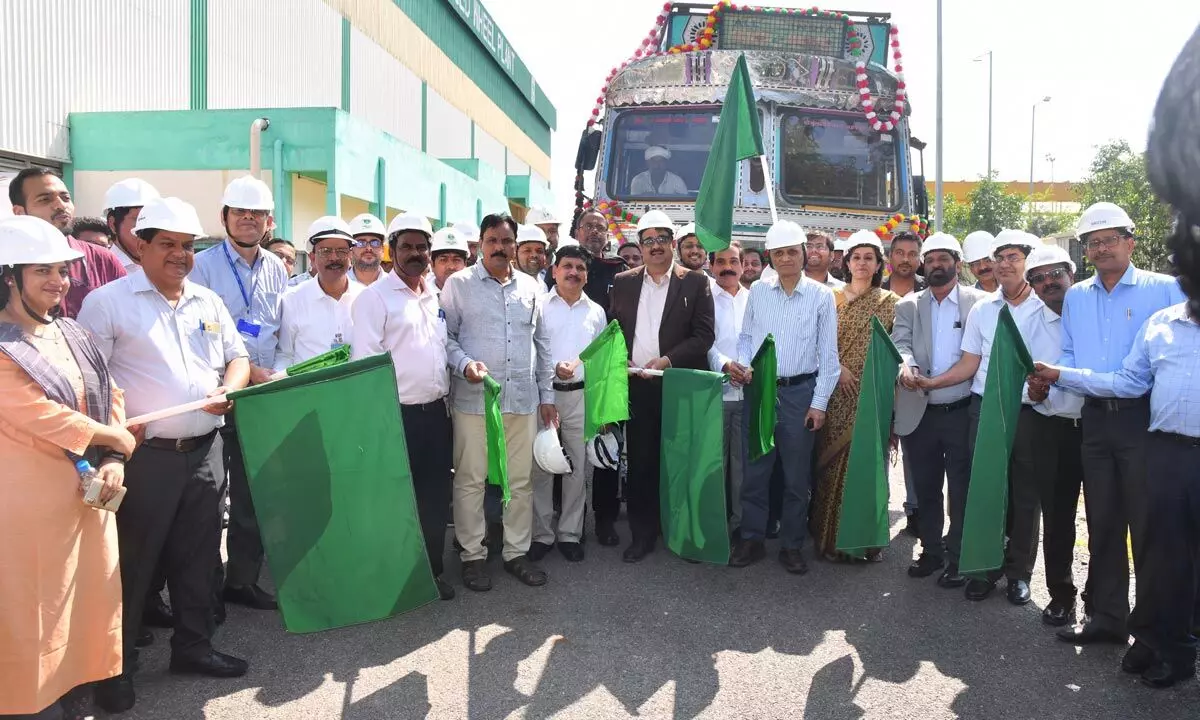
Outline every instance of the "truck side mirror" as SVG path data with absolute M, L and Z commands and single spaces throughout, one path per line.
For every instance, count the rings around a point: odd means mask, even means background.
M 602 136 L 601 130 L 595 126 L 590 126 L 583 131 L 578 147 L 575 168 L 577 172 L 589 171 L 595 169 L 601 144 Z

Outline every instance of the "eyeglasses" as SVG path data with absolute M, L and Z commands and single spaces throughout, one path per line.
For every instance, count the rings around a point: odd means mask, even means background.
M 603 224 L 597 223 L 585 223 L 580 226 L 583 230 L 590 232 L 604 232 L 607 230 L 607 226 Z
M 336 256 L 340 258 L 344 258 L 349 256 L 351 251 L 347 248 L 337 248 L 323 247 L 315 250 L 315 253 L 318 257 L 325 258 Z
M 661 235 L 652 235 L 639 238 L 639 243 L 644 246 L 655 245 L 670 245 L 673 241 L 672 237 L 668 235 L 663 234 Z
M 1021 262 L 1026 257 L 1017 251 L 1012 253 L 1008 253 L 1001 255 L 995 257 L 995 262 L 999 264 L 1001 263 L 1014 264 Z
M 382 247 L 383 243 L 383 240 L 377 238 L 373 238 L 369 240 L 355 240 L 355 247 L 360 248 L 370 247 L 374 249 L 378 249 Z
M 1036 285 L 1042 283 L 1044 280 L 1049 279 L 1055 280 L 1064 277 L 1067 271 L 1061 268 L 1057 268 L 1046 272 L 1030 275 L 1027 279 L 1029 283 Z
M 1115 247 L 1118 242 L 1125 238 L 1121 235 L 1116 235 L 1103 238 L 1094 238 L 1090 239 L 1085 243 L 1085 247 L 1089 250 L 1109 249 Z
M 229 210 L 230 215 L 237 217 L 242 217 L 249 216 L 255 219 L 265 219 L 270 213 L 266 210 L 252 210 L 230 207 Z

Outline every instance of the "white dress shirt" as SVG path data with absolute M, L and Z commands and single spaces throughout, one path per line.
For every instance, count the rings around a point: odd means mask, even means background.
M 382 279 L 363 288 L 351 308 L 353 324 L 352 358 L 357 359 L 386 352 L 392 353 L 400 403 L 405 404 L 425 404 L 446 396 L 449 390 L 446 344 L 447 335 L 445 317 L 432 286 L 424 283 L 414 292 L 394 273 L 388 273 Z
M 117 258 L 121 263 L 127 274 L 132 274 L 141 271 L 141 266 L 130 257 L 123 249 L 119 241 L 114 241 L 108 248 Z
M 709 368 L 715 372 L 722 372 L 725 365 L 731 361 L 736 362 L 738 354 L 737 348 L 747 305 L 749 301 L 750 291 L 738 285 L 738 292 L 733 296 L 719 286 L 714 279 L 712 286 L 715 316 L 715 342 L 708 352 Z M 723 401 L 740 401 L 743 397 L 742 388 L 729 383 L 724 388 Z
M 305 361 L 332 349 L 352 342 L 352 326 L 351 308 L 356 299 L 367 287 L 348 281 L 347 288 L 339 299 L 335 299 L 324 291 L 317 278 L 313 278 L 287 291 L 284 296 L 279 346 L 275 359 L 274 370 L 281 371 L 294 364 Z
M 1029 314 L 1018 327 L 1033 359 L 1056 358 L 1062 353 L 1062 325 L 1060 316 L 1043 303 L 1040 312 Z M 1028 396 L 1028 383 L 1023 387 L 1022 402 L 1033 406 L 1036 411 L 1046 416 L 1059 416 L 1079 420 L 1084 399 L 1082 395 L 1065 389 L 1056 385 L 1051 385 L 1046 400 L 1034 403 Z
M 365 283 L 358 279 L 352 263 L 351 263 L 348 272 L 348 276 L 352 284 L 358 285 L 362 287 L 367 287 L 377 282 L 390 273 L 384 273 L 381 266 L 376 269 L 376 277 Z
M 182 296 L 173 308 L 142 273 L 132 274 L 92 291 L 85 300 L 77 319 L 92 335 L 105 358 L 115 383 L 124 390 L 126 415 L 132 417 L 205 398 L 221 384 L 227 365 L 236 358 L 247 357 L 246 348 L 223 301 L 217 294 L 196 283 L 185 280 Z M 225 424 L 222 417 L 197 410 L 147 424 L 146 437 L 187 438 L 203 435 Z
M 1001 309 L 1007 301 L 1003 297 L 1001 289 L 975 304 L 968 317 L 967 325 L 963 338 L 962 351 L 980 356 L 980 363 L 972 382 L 971 393 L 982 396 L 984 391 L 991 349 Z M 1026 300 L 1016 306 L 1008 305 L 1018 329 L 1032 316 L 1041 311 L 1046 305 L 1031 291 Z
M 580 353 L 603 332 L 607 323 L 605 311 L 584 293 L 572 306 L 559 293 L 557 287 L 546 294 L 542 310 L 543 321 L 550 337 L 551 357 L 554 364 L 577 360 Z M 584 379 L 584 368 L 581 362 L 577 367 L 571 380 L 561 380 L 556 374 L 554 382 L 576 382 Z
M 671 277 L 675 274 L 675 265 L 673 261 L 669 268 L 658 281 L 653 280 L 649 272 L 644 272 L 643 280 L 638 307 L 631 359 L 639 368 L 661 355 L 659 343 L 659 334 Z
M 931 329 L 931 368 L 925 368 L 931 378 L 947 371 L 961 359 L 964 328 L 961 318 L 959 287 L 956 283 L 948 295 L 939 302 L 930 289 Z M 969 394 L 969 389 L 955 385 L 947 388 L 940 388 L 929 392 L 928 403 L 938 405 L 956 402 Z
M 662 195 L 669 196 L 688 196 L 688 188 L 682 178 L 669 171 L 665 171 L 663 178 L 658 187 L 654 186 L 650 171 L 646 170 L 636 175 L 631 181 L 630 194 L 636 196 Z

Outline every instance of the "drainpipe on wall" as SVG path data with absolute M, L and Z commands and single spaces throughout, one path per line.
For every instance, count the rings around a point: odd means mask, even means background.
M 282 139 L 276 138 L 273 144 L 273 187 L 272 191 L 275 199 L 276 209 L 274 213 L 277 227 L 282 229 L 282 236 L 289 239 L 293 238 L 291 223 L 291 197 L 287 191 L 288 185 L 285 171 L 283 167 L 283 149 L 284 145 Z
M 261 133 L 269 127 L 270 123 L 268 118 L 256 118 L 251 124 L 250 133 L 250 174 L 256 178 L 260 178 L 261 168 Z

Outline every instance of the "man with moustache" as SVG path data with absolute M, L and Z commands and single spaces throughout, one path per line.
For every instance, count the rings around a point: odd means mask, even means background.
M 351 307 L 365 287 L 349 281 L 347 275 L 353 242 L 349 225 L 338 216 L 322 216 L 312 223 L 308 231 L 310 252 L 316 268 L 316 277 L 287 292 L 283 298 L 282 321 L 274 368 L 278 372 L 335 348 L 350 344 L 352 337 Z
M 71 195 L 61 178 L 46 168 L 32 167 L 19 171 L 9 184 L 8 193 L 14 215 L 33 215 L 50 223 L 66 236 L 69 247 L 83 254 L 81 261 L 69 263 L 67 268 L 71 278 L 70 287 L 60 305 L 64 317 L 75 318 L 84 299 L 91 291 L 127 274 L 118 258 L 106 249 L 70 236 L 75 211 Z
M 160 197 L 159 192 L 147 182 L 139 178 L 129 178 L 113 184 L 105 193 L 105 218 L 109 228 L 116 238 L 110 249 L 117 257 L 128 274 L 136 272 L 138 267 L 137 249 L 140 241 L 132 232 L 141 208 L 151 200 Z
M 742 266 L 743 269 L 740 281 L 743 287 L 749 289 L 752 284 L 760 278 L 765 266 L 763 251 L 756 248 L 747 248 L 743 251 Z
M 689 270 L 703 271 L 708 255 L 699 240 L 694 223 L 687 223 L 680 228 L 677 243 L 679 261 L 682 266 Z
M 525 223 L 536 227 L 544 232 L 548 245 L 547 259 L 554 258 L 559 245 L 559 235 L 561 222 L 557 218 L 549 209 L 542 207 L 534 207 L 529 210 L 525 219 Z
M 805 269 L 806 276 L 811 279 L 832 289 L 843 287 L 845 283 L 829 274 L 834 246 L 834 242 L 828 234 L 818 231 L 807 232 L 806 251 L 807 263 Z
M 642 266 L 642 255 L 640 247 L 634 242 L 627 242 L 622 244 L 618 252 L 618 256 L 624 261 L 629 269 L 635 269 Z
M 990 232 L 980 230 L 968 234 L 964 240 L 963 247 L 964 259 L 970 270 L 977 280 L 975 288 L 990 293 L 995 292 L 998 287 L 998 282 L 995 276 L 991 251 L 995 238 Z
M 550 428 L 558 423 L 552 380 L 554 374 L 549 335 L 540 315 L 545 293 L 534 278 L 514 270 L 517 222 L 504 213 L 486 216 L 481 223 L 481 261 L 474 267 L 450 276 L 440 297 L 446 320 L 447 362 L 453 373 L 454 478 L 453 505 L 455 531 L 461 550 L 463 585 L 474 591 L 490 591 L 492 584 L 486 566 L 484 493 L 487 459 L 482 381 L 490 373 L 504 386 L 500 401 L 504 427 L 511 499 L 504 511 L 504 569 L 528 586 L 543 586 L 548 576 L 527 557 L 531 540 L 533 503 L 530 478 L 533 440 L 539 425 Z
M 750 292 L 741 286 L 743 250 L 736 245 L 710 255 L 710 264 L 714 277 L 712 292 L 714 305 L 715 341 L 708 353 L 709 367 L 712 371 L 726 373 L 732 377 L 744 377 L 747 369 L 738 363 L 737 347 Z M 741 502 L 740 495 L 743 477 L 744 449 L 742 429 L 743 393 L 740 381 L 730 380 L 723 393 L 724 453 L 726 495 L 728 502 L 729 525 L 734 538 L 738 537 L 741 518 Z
M 539 227 L 532 225 L 518 225 L 516 267 L 521 271 L 537 280 L 542 288 L 546 287 L 546 267 L 549 245 L 545 234 Z
M 354 239 L 353 259 L 351 281 L 368 286 L 380 279 L 386 274 L 382 267 L 385 230 L 384 225 L 377 217 L 368 213 L 363 213 L 351 219 L 350 226 Z
M 277 256 L 283 263 L 289 275 L 289 287 L 294 286 L 292 281 L 295 277 L 295 267 L 297 256 L 297 252 L 295 246 L 288 240 L 281 238 L 273 238 L 264 245 L 266 249 Z M 312 276 L 307 273 L 301 279 L 306 280 Z
M 435 284 L 434 293 L 440 293 L 450 275 L 466 267 L 466 261 L 469 253 L 467 239 L 456 227 L 446 227 L 433 234 L 430 249 L 431 267 Z
M 451 501 L 453 446 L 453 432 L 446 399 L 449 391 L 446 346 L 446 320 L 440 309 L 436 291 L 426 280 L 433 231 L 428 219 L 418 214 L 404 213 L 393 219 L 387 230 L 389 250 L 395 261 L 393 271 L 362 291 L 351 308 L 354 330 L 352 357 L 356 359 L 387 352 L 392 355 L 415 497 L 428 558 L 442 600 L 452 599 L 456 592 L 443 578 L 445 535 Z

